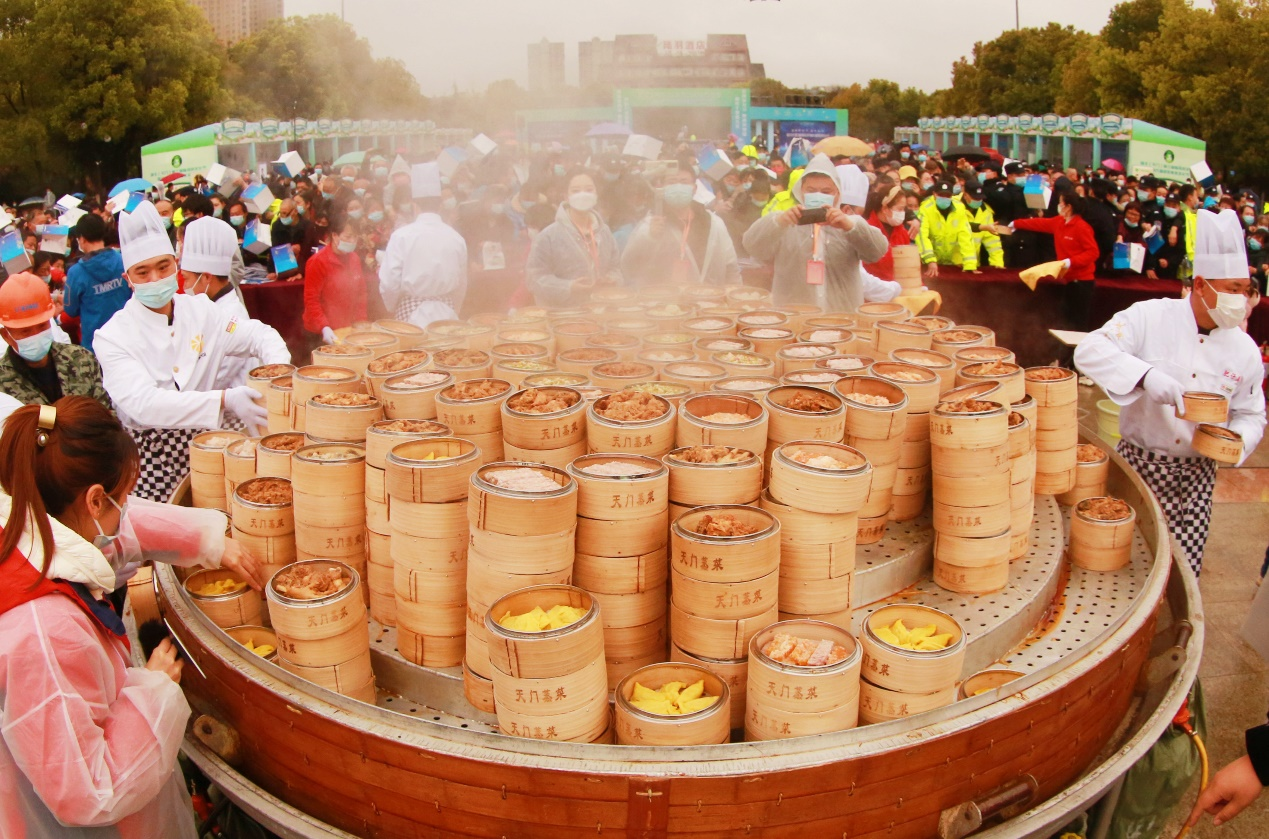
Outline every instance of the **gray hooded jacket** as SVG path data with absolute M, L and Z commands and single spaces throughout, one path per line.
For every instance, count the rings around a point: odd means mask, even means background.
M 592 228 L 597 248 L 598 264 L 593 266 L 591 252 L 587 240 L 572 221 L 567 204 L 562 204 L 557 211 L 555 222 L 543 229 L 533 242 L 526 267 L 526 282 L 539 306 L 572 306 L 584 302 L 589 295 L 589 289 L 575 289 L 574 280 L 593 278 L 598 284 L 621 284 L 619 254 L 611 231 L 598 215 L 592 211 Z

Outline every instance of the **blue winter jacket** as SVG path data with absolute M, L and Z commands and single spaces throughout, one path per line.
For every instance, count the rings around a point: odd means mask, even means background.
M 105 248 L 90 255 L 70 267 L 65 285 L 64 302 L 65 311 L 71 316 L 81 318 L 81 344 L 91 350 L 94 333 L 125 305 L 131 296 L 131 290 L 125 278 L 122 258 L 117 250 Z

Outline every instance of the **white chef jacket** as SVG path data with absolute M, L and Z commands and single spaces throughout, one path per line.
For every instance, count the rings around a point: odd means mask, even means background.
M 246 384 L 248 371 L 262 365 L 257 356 L 246 358 L 226 358 L 214 385 L 218 389 L 226 389 Z M 227 293 L 212 302 L 227 315 L 236 319 L 240 322 L 250 320 L 250 316 L 236 289 L 231 288 Z
M 860 274 L 863 286 L 864 301 L 868 303 L 883 303 L 890 302 L 902 294 L 903 289 L 901 284 L 896 281 L 886 281 L 876 277 L 868 272 L 866 266 L 861 263 L 860 268 Z
M 440 306 L 424 306 L 410 318 L 411 322 L 424 327 L 434 319 L 456 318 L 465 297 L 468 281 L 467 272 L 468 260 L 466 243 L 460 234 L 448 225 L 436 213 L 422 213 L 413 222 L 394 231 L 389 240 L 379 271 L 380 293 L 388 310 L 394 312 L 399 302 L 410 300 L 435 300 Z M 442 307 L 454 313 L 433 318 L 427 312 Z
M 175 295 L 171 325 L 166 316 L 148 309 L 134 297 L 94 335 L 94 349 L 102 368 L 104 385 L 124 426 L 131 428 L 214 428 L 222 426 L 221 409 L 222 389 L 216 384 L 227 359 L 260 358 L 264 364 L 290 363 L 290 354 L 283 339 L 272 327 L 255 320 L 232 317 L 204 295 Z
M 1257 448 L 1266 424 L 1266 407 L 1262 384 L 1264 369 L 1256 343 L 1242 329 L 1216 329 L 1206 336 L 1200 333 L 1188 300 L 1163 298 L 1138 302 L 1081 341 L 1074 354 L 1077 368 L 1098 383 L 1115 403 L 1121 406 L 1120 429 L 1123 439 L 1143 449 L 1167 456 L 1184 458 L 1200 456 L 1190 444 L 1196 424 L 1176 417 L 1174 408 L 1151 401 L 1137 385 L 1148 370 L 1155 367 L 1179 381 L 1184 389 L 1224 394 L 1229 399 L 1229 420 L 1223 425 L 1243 435 L 1244 458 Z

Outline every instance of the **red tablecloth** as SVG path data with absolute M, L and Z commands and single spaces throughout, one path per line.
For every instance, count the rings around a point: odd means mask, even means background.
M 302 324 L 304 284 L 302 277 L 293 280 L 254 284 L 242 284 L 240 288 L 247 310 L 251 317 L 274 327 L 285 341 L 296 364 L 301 366 L 309 363 L 310 339 L 306 337 Z

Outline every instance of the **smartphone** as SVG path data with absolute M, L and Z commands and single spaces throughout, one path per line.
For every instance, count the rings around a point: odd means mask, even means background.
M 814 224 L 821 224 L 826 222 L 828 208 L 821 208 L 810 209 L 803 208 L 800 214 L 798 223 L 801 225 Z

